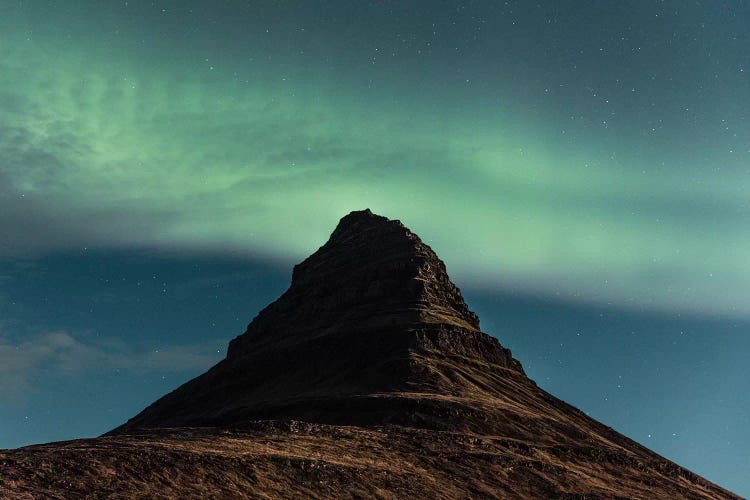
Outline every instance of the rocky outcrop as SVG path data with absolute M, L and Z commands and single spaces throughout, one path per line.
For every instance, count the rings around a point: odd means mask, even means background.
M 293 269 L 291 287 L 281 297 L 258 314 L 245 333 L 229 343 L 228 358 L 238 357 L 250 351 L 261 341 L 317 335 L 334 329 L 401 328 L 425 324 L 450 324 L 470 330 L 479 330 L 479 319 L 467 306 L 459 290 L 448 277 L 444 264 L 430 248 L 398 221 L 391 220 L 365 210 L 350 213 L 341 220 L 328 241 L 318 250 Z
M 494 338 L 480 331 L 478 317 L 468 309 L 459 289 L 449 280 L 444 264 L 424 242 L 400 223 L 364 210 L 346 215 L 322 247 L 294 268 L 290 289 L 258 314 L 244 333 L 231 341 L 227 357 L 205 373 L 164 396 L 123 425 L 97 440 L 58 444 L 0 453 L 0 494 L 54 496 L 70 490 L 93 496 L 151 496 L 156 482 L 173 496 L 291 497 L 372 496 L 385 497 L 640 498 L 739 498 L 660 456 L 540 389 L 526 376 L 519 362 Z M 58 470 L 89 479 L 78 483 L 60 482 Z M 127 470 L 127 480 L 104 477 L 101 471 Z
M 204 374 L 161 399 L 114 432 L 122 432 L 143 427 L 229 425 L 251 418 L 305 418 L 327 423 L 343 421 L 377 423 L 373 415 L 383 415 L 383 422 L 409 420 L 401 393 L 443 394 L 455 396 L 477 394 L 491 388 L 454 367 L 480 364 L 526 381 L 521 366 L 497 340 L 479 330 L 479 319 L 467 306 L 459 290 L 449 279 L 445 265 L 427 244 L 398 221 L 388 219 L 366 210 L 350 213 L 342 219 L 325 244 L 293 269 L 290 288 L 255 317 L 244 333 L 230 342 L 226 359 Z M 422 419 L 443 428 L 440 417 Z M 355 409 L 362 407 L 366 415 L 357 415 Z

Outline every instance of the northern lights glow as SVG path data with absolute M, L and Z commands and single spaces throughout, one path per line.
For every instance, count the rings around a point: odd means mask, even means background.
M 447 264 L 452 277 L 481 301 L 493 294 L 517 294 L 639 313 L 723 321 L 736 330 L 750 319 L 750 48 L 746 34 L 750 8 L 747 2 L 559 2 L 290 2 L 100 1 L 61 2 L 0 0 L 0 303 L 0 353 L 14 353 L 29 334 L 47 338 L 58 328 L 50 317 L 38 328 L 17 326 L 35 318 L 29 310 L 11 314 L 11 303 L 21 302 L 10 267 L 19 262 L 40 262 L 58 255 L 152 250 L 183 255 L 239 255 L 287 269 L 321 245 L 341 215 L 362 207 L 402 221 L 426 239 Z M 717 333 L 713 362 L 726 368 L 726 387 L 695 380 L 701 394 L 720 393 L 724 399 L 738 398 L 741 370 L 733 337 Z M 126 338 L 124 351 L 145 360 L 146 335 L 135 344 L 125 327 L 110 336 Z M 727 418 L 734 424 L 747 420 L 750 404 L 745 397 Z M 275 290 L 254 295 L 253 308 L 274 297 Z M 160 344 L 183 346 L 185 338 L 165 335 Z M 48 294 L 41 279 L 34 281 L 39 296 Z M 207 345 L 195 331 L 187 341 Z M 697 342 L 691 353 L 710 350 Z M 192 350 L 187 359 L 206 359 Z M 679 360 L 669 369 L 680 374 Z M 680 411 L 665 412 L 677 421 Z
M 620 98 L 610 89 L 580 105 L 612 108 L 610 124 L 594 128 L 593 118 L 572 114 L 568 123 L 539 111 L 560 93 L 556 107 L 576 108 L 553 81 L 540 94 L 511 105 L 519 90 L 496 73 L 480 88 L 443 89 L 424 91 L 429 84 L 404 80 L 369 88 L 349 72 L 318 68 L 315 61 L 290 63 L 292 47 L 275 51 L 259 62 L 232 49 L 233 35 L 250 44 L 268 33 L 230 33 L 222 40 L 220 27 L 212 29 L 213 46 L 182 47 L 164 42 L 172 31 L 181 35 L 190 28 L 169 19 L 187 15 L 187 7 L 174 7 L 145 17 L 156 32 L 141 31 L 141 44 L 134 26 L 118 27 L 113 8 L 94 6 L 88 16 L 105 16 L 103 23 L 79 20 L 79 26 L 32 29 L 34 21 L 13 23 L 4 34 L 1 122 L 5 209 L 23 214 L 29 204 L 40 225 L 65 228 L 65 234 L 29 234 L 4 242 L 3 253 L 85 246 L 155 245 L 160 247 L 233 248 L 298 260 L 311 251 L 341 214 L 365 206 L 401 219 L 435 236 L 434 244 L 460 275 L 486 278 L 486 285 L 510 286 L 639 306 L 748 315 L 750 232 L 746 231 L 749 150 L 738 146 L 735 151 L 685 158 L 695 139 L 663 129 L 636 138 L 618 116 L 626 106 L 645 106 L 642 98 Z M 450 91 L 480 103 L 496 99 L 481 111 L 451 104 Z M 609 74 L 596 76 L 604 88 L 617 86 Z M 495 80 L 510 88 L 507 94 L 487 89 Z M 680 116 L 669 119 L 678 126 L 691 119 Z M 651 95 L 650 106 L 666 106 Z M 29 7 L 16 9 L 33 19 Z M 210 49 L 219 57 L 200 57 Z

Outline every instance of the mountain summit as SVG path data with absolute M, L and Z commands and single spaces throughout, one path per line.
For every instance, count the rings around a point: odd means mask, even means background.
M 276 337 L 292 335 L 305 336 L 311 332 L 343 327 L 360 329 L 379 328 L 407 328 L 422 324 L 453 324 L 465 329 L 479 330 L 479 319 L 467 307 L 459 290 L 449 279 L 443 263 L 428 246 L 398 221 L 393 221 L 366 210 L 351 213 L 342 219 L 325 245 L 293 269 L 291 287 L 281 298 L 262 311 L 250 325 L 246 333 L 230 344 L 228 358 L 268 333 Z
M 344 216 L 326 243 L 293 270 L 290 288 L 255 317 L 244 333 L 231 341 L 226 357 L 208 371 L 161 398 L 121 426 L 99 438 L 0 451 L 0 497 L 235 498 L 366 497 L 389 498 L 560 498 L 568 499 L 629 498 L 740 498 L 675 464 L 545 392 L 526 376 L 519 362 L 496 339 L 480 331 L 479 321 L 449 278 L 444 264 L 427 244 L 399 222 L 363 210 Z
M 479 331 L 479 319 L 467 306 L 458 288 L 450 281 L 444 264 L 422 240 L 399 222 L 363 210 L 350 213 L 341 220 L 327 242 L 303 262 L 294 267 L 290 289 L 259 313 L 244 333 L 230 342 L 226 359 L 202 375 L 159 400 L 112 433 L 122 433 L 136 428 L 233 425 L 255 418 L 293 418 L 324 423 L 369 424 L 400 423 L 444 429 L 486 427 L 486 419 L 453 418 L 466 412 L 465 401 L 456 402 L 445 397 L 488 397 L 500 387 L 486 377 L 526 380 L 520 364 L 494 338 Z M 488 368 L 472 375 L 468 372 Z

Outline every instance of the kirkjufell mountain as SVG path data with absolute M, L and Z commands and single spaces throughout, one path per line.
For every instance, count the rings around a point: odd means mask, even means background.
M 498 424 L 483 408 L 488 398 L 507 391 L 504 386 L 527 380 L 519 363 L 497 341 L 479 330 L 479 318 L 469 310 L 456 286 L 449 280 L 444 264 L 431 249 L 403 225 L 365 210 L 344 216 L 327 243 L 293 270 L 291 286 L 280 298 L 261 311 L 244 333 L 230 342 L 226 359 L 205 373 L 156 402 L 111 434 L 126 433 L 138 428 L 197 426 L 230 426 L 253 419 L 293 419 L 331 424 L 398 424 L 445 430 L 493 431 Z
M 0 498 L 148 497 L 229 498 L 373 497 L 382 498 L 670 498 L 740 498 L 728 491 L 671 462 L 540 389 L 525 373 L 520 363 L 495 338 L 481 331 L 479 319 L 469 308 L 435 252 L 401 223 L 364 210 L 350 213 L 341 220 L 325 245 L 293 269 L 290 288 L 255 317 L 245 332 L 230 342 L 226 358 L 202 375 L 182 385 L 102 437 L 0 451 Z

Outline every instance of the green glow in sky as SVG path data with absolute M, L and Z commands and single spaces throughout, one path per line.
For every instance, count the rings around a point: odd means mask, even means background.
M 599 124 L 573 113 L 568 121 L 547 110 L 575 107 L 576 100 L 544 101 L 553 89 L 520 98 L 509 74 L 500 72 L 484 85 L 463 77 L 451 84 L 406 76 L 379 82 L 324 61 L 268 51 L 244 52 L 207 35 L 177 49 L 159 35 L 176 27 L 154 24 L 140 33 L 130 24 L 116 29 L 105 15 L 98 29 L 94 23 L 55 28 L 8 20 L 0 38 L 0 209 L 10 215 L 0 226 L 11 237 L 0 240 L 0 252 L 9 257 L 87 247 L 153 246 L 166 249 L 239 250 L 249 255 L 299 261 L 323 243 L 339 218 L 351 210 L 366 208 L 403 221 L 434 247 L 458 282 L 480 287 L 521 290 L 575 300 L 613 303 L 625 307 L 750 316 L 750 234 L 747 217 L 749 151 L 703 148 L 700 155 L 684 153 L 699 135 L 638 135 L 633 124 Z

